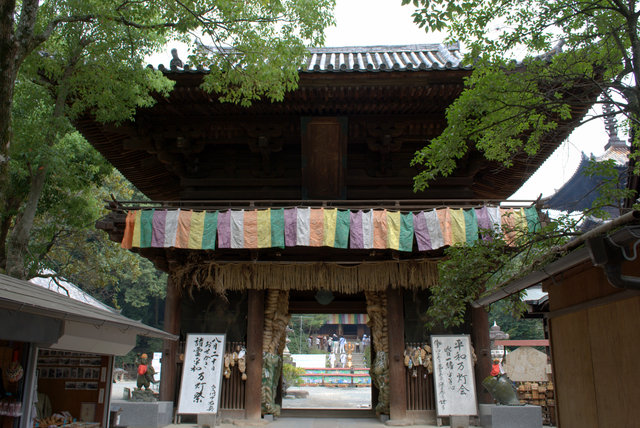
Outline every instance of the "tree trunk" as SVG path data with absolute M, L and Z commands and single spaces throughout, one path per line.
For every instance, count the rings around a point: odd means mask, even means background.
M 40 197 L 46 180 L 47 170 L 46 166 L 39 166 L 32 180 L 30 189 L 27 201 L 21 214 L 17 217 L 12 231 L 11 231 L 7 245 L 7 255 L 6 270 L 8 275 L 17 278 L 25 279 L 27 273 L 24 265 L 24 261 L 28 246 L 30 233 L 32 229 Z
M 5 191 L 8 187 L 9 181 L 8 165 L 12 135 L 11 116 L 15 84 L 20 66 L 28 54 L 36 47 L 33 41 L 33 32 L 39 7 L 39 0 L 25 0 L 21 2 L 21 9 L 19 15 L 16 13 L 16 0 L 0 0 L 0 203 L 5 204 Z M 16 15 L 20 18 L 16 26 L 15 20 Z
M 0 209 L 3 213 L 7 212 L 6 207 L 7 200 L 6 191 L 8 187 L 9 175 L 8 171 L 9 151 L 12 138 L 11 117 L 13 94 L 17 72 L 16 68 L 17 64 L 16 59 L 18 48 L 13 32 L 15 25 L 14 19 L 15 9 L 15 0 L 0 0 Z M 3 240 L 0 244 L 4 244 Z
M 6 270 L 6 246 L 11 224 L 13 220 L 13 216 L 10 216 L 3 213 L 0 217 L 0 271 Z M 6 206 L 6 203 L 2 207 L 3 210 Z
M 24 265 L 25 258 L 28 248 L 29 238 L 33 225 L 39 201 L 45 184 L 48 167 L 41 163 L 33 176 L 27 200 L 22 211 L 17 217 L 7 245 L 7 252 L 6 271 L 8 275 L 18 278 L 25 279 L 27 272 Z M 56 101 L 52 117 L 52 125 L 48 131 L 47 143 L 51 148 L 56 142 L 58 137 L 55 126 L 64 115 L 65 105 L 69 91 L 69 82 L 81 53 L 77 52 L 72 57 L 64 71 L 56 97 Z
M 482 382 L 486 377 L 490 375 L 491 363 L 489 328 L 488 313 L 484 307 L 479 308 L 471 308 L 472 322 L 472 339 L 477 359 L 475 371 L 477 397 L 478 403 L 485 404 L 489 404 L 493 403 L 493 399 L 486 389 L 482 386 Z

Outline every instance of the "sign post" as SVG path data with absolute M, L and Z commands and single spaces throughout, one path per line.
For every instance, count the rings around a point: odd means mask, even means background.
M 199 416 L 209 417 L 217 415 L 220 397 L 221 389 L 225 342 L 225 334 L 188 334 L 186 339 L 183 369 L 177 413 L 182 414 L 195 414 Z
M 438 417 L 447 416 L 461 416 L 467 418 L 471 415 L 477 415 L 477 404 L 470 339 L 468 335 L 432 335 L 431 340 L 434 371 L 434 385 L 436 396 L 436 407 Z

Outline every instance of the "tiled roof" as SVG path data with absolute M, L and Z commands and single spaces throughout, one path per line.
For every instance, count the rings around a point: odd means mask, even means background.
M 333 47 L 309 48 L 309 55 L 301 68 L 301 72 L 308 73 L 347 72 L 380 72 L 403 71 L 418 71 L 452 69 L 472 69 L 468 66 L 461 66 L 462 55 L 457 44 L 450 45 L 438 44 L 419 44 L 415 45 L 350 47 Z M 193 72 L 197 73 L 206 72 L 203 68 L 194 69 L 187 64 L 183 67 L 170 67 L 173 72 Z M 164 71 L 169 71 L 162 63 L 157 69 Z
M 411 71 L 437 69 L 455 69 L 460 68 L 461 56 L 457 45 L 447 46 L 440 44 L 428 44 L 424 45 L 390 46 L 321 48 L 310 48 L 310 55 L 302 72 L 342 72 L 365 71 Z

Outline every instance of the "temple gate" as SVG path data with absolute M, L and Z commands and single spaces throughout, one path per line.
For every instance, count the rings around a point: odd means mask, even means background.
M 140 254 L 168 273 L 164 330 L 177 334 L 214 332 L 227 334 L 230 373 L 223 383 L 222 408 L 235 417 L 253 419 L 278 411 L 277 386 L 286 326 L 290 312 L 328 311 L 312 297 L 320 290 L 333 293 L 332 312 L 369 314 L 375 356 L 371 374 L 376 386 L 375 411 L 395 419 L 433 419 L 433 386 L 427 354 L 414 356 L 423 365 L 407 368 L 404 361 L 434 333 L 423 328 L 430 286 L 437 282 L 437 264 L 446 246 L 477 241 L 480 229 L 499 227 L 505 221 L 534 222 L 538 219 L 529 203 L 515 208 L 504 218 L 500 202 L 517 190 L 567 134 L 574 122 L 562 124 L 535 156 L 517 155 L 511 169 L 497 168 L 476 152 L 462 159 L 451 177 L 435 180 L 426 191 L 414 194 L 412 180 L 419 170 L 409 165 L 413 154 L 445 128 L 445 109 L 459 95 L 470 69 L 462 66 L 458 46 L 430 45 L 312 49 L 300 73 L 299 87 L 278 104 L 259 100 L 248 108 L 220 103 L 199 87 L 205 70 L 159 68 L 177 84 L 168 99 L 158 97 L 156 106 L 138 110 L 134 121 L 116 126 L 99 124 L 90 115 L 75 123 L 87 139 L 147 197 L 148 201 L 110 201 L 110 214 L 96 224 L 124 247 Z M 476 309 L 459 332 L 471 333 L 477 355 L 476 376 L 481 379 L 490 369 L 487 313 Z M 180 364 L 180 346 L 168 342 L 163 349 L 162 400 L 175 400 Z

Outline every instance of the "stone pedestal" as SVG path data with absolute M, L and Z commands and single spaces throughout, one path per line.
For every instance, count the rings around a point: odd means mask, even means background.
M 199 427 L 210 428 L 215 428 L 216 425 L 219 425 L 218 419 L 216 414 L 198 414 L 197 417 L 197 424 Z
M 491 428 L 492 424 L 492 409 L 498 406 L 494 404 L 479 404 L 479 414 L 478 414 L 480 426 L 487 428 Z
M 492 428 L 542 428 L 542 413 L 541 406 L 525 405 L 523 406 L 496 406 L 491 409 Z
M 173 409 L 173 402 L 169 401 L 145 402 L 136 402 L 120 400 L 111 400 L 110 412 L 116 412 L 121 409 L 119 417 L 119 426 L 125 426 L 131 428 L 139 427 L 150 428 L 158 428 L 166 426 L 172 423 Z
M 450 416 L 450 428 L 468 428 L 469 426 L 469 416 Z

